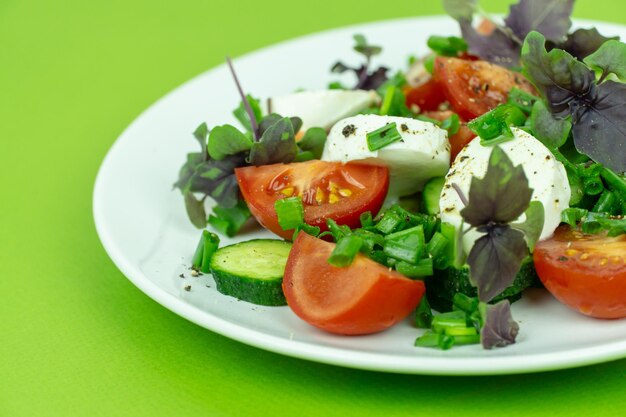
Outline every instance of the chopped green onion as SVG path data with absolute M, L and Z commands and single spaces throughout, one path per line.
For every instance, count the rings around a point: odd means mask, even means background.
M 291 230 L 304 223 L 304 210 L 301 198 L 297 196 L 295 197 L 290 197 L 278 200 L 274 204 L 278 219 L 279 224 L 283 230 Z
M 215 234 L 208 231 L 204 230 L 202 234 L 193 257 L 192 260 L 192 268 L 200 271 L 204 273 L 209 273 L 210 271 L 209 265 L 212 257 L 219 245 L 220 241 L 219 237 Z
M 420 347 L 436 347 L 445 350 L 449 349 L 453 346 L 455 342 L 455 338 L 444 334 L 440 334 L 434 333 L 430 331 L 426 331 L 423 335 L 416 339 L 415 346 Z
M 566 208 L 561 214 L 561 221 L 568 224 L 573 227 L 576 227 L 583 217 L 587 216 L 588 210 L 580 208 Z
M 426 249 L 433 259 L 434 265 L 437 269 L 444 269 L 448 265 L 450 261 L 447 257 L 447 248 L 449 241 L 444 235 L 439 232 L 435 232 L 430 240 L 427 245 Z
M 452 311 L 450 312 L 442 313 L 434 317 L 432 321 L 432 329 L 437 333 L 444 333 L 446 328 L 454 327 L 458 327 L 463 328 L 467 327 L 467 321 L 465 313 L 462 311 Z
M 529 115 L 532 111 L 533 106 L 536 101 L 540 98 L 516 87 L 515 87 L 508 93 L 508 99 L 507 103 L 512 105 L 518 108 L 524 112 Z
M 423 226 L 419 225 L 410 229 L 408 229 L 385 236 L 384 252 L 388 256 L 414 264 L 421 256 L 425 251 L 426 247 L 425 243 L 424 230 Z
M 439 343 L 439 339 L 440 335 L 431 331 L 426 331 L 423 335 L 417 338 L 414 345 L 418 347 L 437 347 Z
M 388 234 L 392 232 L 402 223 L 402 219 L 396 214 L 390 211 L 387 211 L 376 225 L 375 228 L 384 234 Z
M 398 131 L 395 122 L 394 123 L 390 123 L 374 131 L 367 133 L 366 138 L 369 151 L 376 151 L 402 139 L 402 137 Z
M 385 240 L 383 236 L 379 234 L 371 232 L 367 230 L 363 229 L 355 229 L 352 233 L 358 236 L 363 239 L 363 248 L 368 252 L 374 250 L 375 246 L 379 246 L 381 248 L 384 246 Z
M 617 174 L 611 170 L 607 168 L 603 167 L 600 173 L 601 176 L 610 188 L 615 192 L 616 192 L 622 201 L 626 201 L 626 178 Z M 626 214 L 625 212 L 621 214 Z
M 431 308 L 429 304 L 426 296 L 423 296 L 416 310 L 415 315 L 415 326 L 419 328 L 424 328 L 429 329 L 432 323 L 433 315 Z
M 480 337 L 479 333 L 474 335 L 457 335 L 453 336 L 455 345 L 461 345 L 476 344 L 480 343 Z
M 406 262 L 402 261 L 397 262 L 395 266 L 396 270 L 400 273 L 410 278 L 415 279 L 419 279 L 424 277 L 433 276 L 433 263 L 432 258 L 424 258 L 419 260 L 414 264 L 410 264 Z
M 406 105 L 406 98 L 402 90 L 394 85 L 390 85 L 385 88 L 381 105 L 378 113 L 381 115 L 397 116 L 404 117 L 413 117 L 413 114 Z M 374 148 L 369 150 L 375 150 Z
M 433 35 L 428 38 L 427 43 L 428 47 L 432 50 L 437 54 L 443 56 L 457 56 L 461 53 L 466 52 L 468 48 L 468 46 L 464 39 L 454 36 L 445 37 L 441 36 Z
M 455 336 L 455 338 L 458 336 L 468 336 L 477 335 L 477 330 L 473 327 L 458 327 L 453 326 L 449 327 L 445 327 L 444 330 L 444 334 L 448 335 L 449 336 Z
M 335 221 L 331 219 L 327 219 L 327 224 L 330 233 L 333 237 L 336 243 L 343 237 L 352 233 L 349 227 L 344 225 L 338 225 Z
M 296 227 L 293 235 L 292 240 L 295 240 L 299 232 L 302 231 L 312 236 L 317 237 L 320 235 L 320 227 L 316 226 L 313 226 L 306 223 L 302 223 Z
M 337 267 L 345 267 L 351 264 L 358 253 L 364 241 L 358 236 L 352 234 L 343 237 L 338 241 L 333 251 L 328 259 L 328 263 Z
M 453 135 L 457 133 L 460 127 L 460 120 L 459 116 L 455 113 L 454 112 L 451 116 L 445 119 L 438 124 L 440 128 L 447 130 L 449 135 Z
M 459 292 L 454 295 L 453 300 L 453 308 L 457 310 L 462 311 L 470 315 L 478 309 L 479 302 L 476 297 L 471 297 Z
M 210 215 L 207 222 L 217 231 L 230 237 L 235 236 L 251 216 L 250 212 L 244 200 L 240 200 L 235 207 L 229 208 L 220 207 L 219 205 L 213 208 L 213 214 Z
M 522 126 L 526 122 L 527 116 L 516 106 L 509 104 L 501 104 L 492 110 L 469 122 L 467 126 L 482 139 L 483 145 L 510 139 L 514 136 L 509 126 Z
M 371 212 L 369 211 L 362 213 L 360 216 L 360 223 L 362 228 L 369 228 L 374 227 L 373 217 Z
M 616 195 L 616 194 L 608 190 L 605 190 L 600 197 L 593 208 L 592 212 L 613 214 L 619 209 L 619 200 Z

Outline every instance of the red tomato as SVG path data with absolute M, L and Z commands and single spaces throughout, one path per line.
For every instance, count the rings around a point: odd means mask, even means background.
M 461 150 L 473 139 L 477 136 L 468 128 L 466 123 L 462 122 L 457 133 L 448 137 L 451 147 L 451 160 L 453 161 Z M 454 113 L 448 109 L 447 111 L 441 111 L 423 112 L 424 116 L 438 120 L 444 120 L 450 117 Z
M 415 105 L 419 107 L 420 111 L 430 111 L 437 110 L 442 102 L 446 101 L 446 98 L 440 85 L 433 78 L 415 87 L 411 87 L 405 91 L 406 97 L 406 103 L 409 108 Z
M 283 290 L 288 303 L 295 314 L 308 323 L 331 333 L 351 335 L 369 334 L 381 331 L 397 323 L 405 318 L 416 308 L 425 292 L 424 282 L 409 279 L 398 273 L 359 254 L 350 266 L 342 268 L 331 266 L 327 260 L 336 245 L 319 239 L 304 233 L 299 233 L 294 243 L 287 262 L 283 282 Z
M 610 238 L 602 234 L 594 235 L 584 234 L 567 226 L 560 226 L 553 237 L 537 244 L 534 253 L 534 261 L 537 272 L 544 285 L 558 300 L 583 314 L 598 318 L 619 318 L 626 317 L 626 235 Z
M 326 219 L 333 219 L 339 224 L 345 224 L 352 228 L 360 226 L 360 214 L 369 210 L 374 214 L 380 210 L 387 193 L 389 181 L 389 176 L 387 167 L 353 163 L 346 164 L 314 160 L 305 162 L 238 168 L 235 171 L 241 192 L 251 212 L 262 226 L 285 239 L 291 239 L 294 230 L 285 231 L 280 227 L 274 206 L 276 200 L 298 195 L 302 197 L 304 208 L 304 218 L 306 223 L 326 230 Z
M 470 120 L 485 113 L 500 104 L 506 102 L 510 90 L 515 87 L 531 93 L 535 93 L 534 87 L 520 74 L 509 70 L 503 67 L 483 61 L 471 61 L 457 58 L 443 57 L 436 57 L 434 67 L 434 79 L 439 82 L 453 110 L 466 120 Z

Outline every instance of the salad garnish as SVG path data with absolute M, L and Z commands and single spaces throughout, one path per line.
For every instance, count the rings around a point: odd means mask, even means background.
M 192 260 L 192 270 L 214 274 L 219 292 L 261 305 L 289 305 L 292 311 L 310 324 L 337 334 L 365 334 L 384 330 L 414 313 L 414 326 L 423 330 L 414 345 L 447 349 L 457 345 L 480 344 L 487 350 L 514 344 L 521 327 L 512 317 L 511 306 L 527 287 L 543 285 L 563 303 L 584 314 L 598 318 L 626 318 L 626 44 L 600 34 L 595 28 L 571 30 L 573 0 L 519 0 L 501 22 L 488 16 L 474 0 L 443 0 L 444 8 L 458 21 L 463 37 L 433 35 L 427 40 L 430 54 L 409 60 L 410 68 L 388 77 L 386 67 L 372 68 L 372 58 L 383 50 L 357 33 L 354 48 L 366 61 L 355 69 L 337 61 L 331 73 L 354 72 L 357 81 L 352 89 L 334 81 L 326 91 L 306 91 L 273 98 L 278 114 L 272 112 L 272 98 L 266 106 L 244 91 L 230 60 L 226 59 L 242 102 L 233 112 L 243 129 L 228 124 L 209 128 L 204 122 L 193 132 L 202 149 L 189 154 L 175 185 L 182 192 L 190 221 L 200 229 L 209 225 L 222 235 L 235 236 L 253 215 L 261 225 L 283 239 L 251 240 L 219 248 L 219 236 L 204 230 Z M 204 208 L 207 197 L 216 203 L 208 217 Z
M 537 201 L 531 203 L 532 190 L 528 184 L 528 180 L 521 165 L 515 166 L 505 152 L 496 145 L 492 150 L 486 174 L 482 180 L 473 176 L 469 193 L 469 200 L 462 196 L 462 192 L 456 187 L 456 191 L 467 204 L 461 212 L 464 221 L 484 235 L 475 242 L 467 257 L 467 262 L 470 267 L 470 278 L 477 287 L 480 301 L 488 302 L 512 284 L 524 258 L 528 256 L 530 243 L 531 248 L 539 237 L 544 224 L 542 203 Z M 527 215 L 524 223 L 514 223 L 523 214 Z
M 388 80 L 387 74 L 388 68 L 381 66 L 372 70 L 370 69 L 372 57 L 381 53 L 383 49 L 379 46 L 373 45 L 369 45 L 364 35 L 355 33 L 354 38 L 355 43 L 354 50 L 365 57 L 365 63 L 356 68 L 351 67 L 339 61 L 332 66 L 331 72 L 340 74 L 349 71 L 355 73 L 357 80 L 356 85 L 351 89 L 376 90 Z M 335 88 L 346 89 L 338 81 L 330 84 L 330 88 Z

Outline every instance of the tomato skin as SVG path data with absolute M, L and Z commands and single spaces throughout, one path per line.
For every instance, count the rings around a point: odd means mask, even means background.
M 235 172 L 241 193 L 253 215 L 262 226 L 284 239 L 292 240 L 293 230 L 284 231 L 279 224 L 274 205 L 275 201 L 288 196 L 279 192 L 273 192 L 270 188 L 273 179 L 280 178 L 283 174 L 290 179 L 284 184 L 285 188 L 292 185 L 289 181 L 300 184 L 303 191 L 310 191 L 310 187 L 316 188 L 316 184 L 327 184 L 330 179 L 343 180 L 346 187 L 350 187 L 350 181 L 355 184 L 359 184 L 363 187 L 351 188 L 352 195 L 344 198 L 340 197 L 338 201 L 332 204 L 327 201 L 320 205 L 304 203 L 304 219 L 307 224 L 320 227 L 322 231 L 327 230 L 326 220 L 330 218 L 341 224 L 345 224 L 352 228 L 360 227 L 360 214 L 369 211 L 376 215 L 381 208 L 387 193 L 389 184 L 389 170 L 383 166 L 352 163 L 346 164 L 314 160 L 305 162 L 286 164 L 278 164 L 237 168 Z M 325 198 L 330 195 L 325 191 Z
M 417 86 L 409 88 L 405 91 L 406 99 L 406 103 L 409 108 L 415 105 L 419 107 L 420 111 L 434 111 L 439 108 L 440 104 L 444 102 L 446 98 L 442 89 L 438 82 L 431 78 L 431 79 Z
M 455 134 L 448 137 L 451 147 L 450 153 L 452 162 L 461 150 L 473 139 L 476 137 L 476 134 L 469 129 L 466 122 L 462 121 L 458 131 Z M 452 111 L 448 110 L 446 111 L 438 111 L 424 112 L 423 115 L 430 118 L 442 121 L 450 117 L 453 113 Z
M 509 70 L 503 67 L 480 60 L 472 61 L 456 58 L 439 56 L 435 60 L 433 77 L 440 85 L 453 110 L 465 120 L 470 120 L 483 114 L 507 101 L 509 91 L 514 87 L 535 94 L 535 90 L 531 83 L 520 74 Z
M 424 294 L 425 288 L 423 281 L 411 280 L 359 254 L 350 266 L 342 268 L 332 266 L 326 262 L 336 244 L 320 240 L 304 233 L 299 233 L 288 258 L 283 281 L 283 290 L 288 303 L 295 314 L 308 323 L 328 332 L 347 335 L 359 335 L 379 332 L 392 326 L 405 318 L 416 308 Z
M 567 226 L 560 226 L 553 237 L 538 243 L 535 248 L 534 255 L 535 268 L 544 286 L 562 303 L 581 313 L 595 318 L 612 319 L 626 317 L 626 235 L 611 238 L 600 235 L 586 235 Z

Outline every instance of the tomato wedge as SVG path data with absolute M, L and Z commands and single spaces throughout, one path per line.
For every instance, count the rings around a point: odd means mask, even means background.
M 450 153 L 452 162 L 461 150 L 473 139 L 477 136 L 477 135 L 468 128 L 466 122 L 462 122 L 457 133 L 448 137 L 451 147 Z M 424 112 L 423 115 L 430 118 L 438 120 L 444 120 L 450 117 L 454 113 L 448 109 L 447 111 L 436 111 Z
M 626 317 L 626 235 L 615 237 L 608 237 L 604 234 L 588 235 L 564 225 L 559 227 L 552 238 L 538 243 L 535 248 L 534 259 L 536 270 L 545 287 L 561 302 L 585 315 L 606 319 Z
M 417 86 L 409 88 L 405 91 L 406 99 L 406 103 L 409 108 L 413 106 L 418 106 L 420 111 L 434 111 L 438 109 L 441 103 L 442 103 L 447 99 L 441 87 L 438 82 L 431 78 L 431 79 Z
M 509 70 L 503 67 L 484 61 L 472 61 L 463 59 L 447 57 L 436 57 L 434 67 L 434 79 L 439 83 L 453 110 L 466 120 L 470 120 L 485 113 L 500 104 L 506 102 L 510 90 L 515 87 L 531 93 L 535 93 L 534 86 L 520 74 Z
M 405 318 L 416 308 L 425 292 L 424 282 L 409 279 L 398 273 L 359 254 L 350 266 L 341 268 L 330 265 L 327 260 L 336 245 L 301 232 L 297 236 L 287 261 L 283 282 L 283 290 L 288 303 L 294 313 L 309 324 L 332 333 L 351 335 L 369 334 L 381 331 L 397 323 Z
M 344 224 L 354 228 L 360 226 L 360 214 L 369 210 L 374 214 L 378 213 L 387 194 L 389 182 L 388 168 L 382 166 L 352 163 L 347 164 L 315 160 L 306 162 L 237 168 L 235 171 L 241 192 L 251 212 L 262 226 L 285 239 L 291 239 L 294 230 L 285 231 L 280 227 L 274 206 L 276 200 L 298 195 L 302 197 L 304 208 L 304 219 L 306 223 L 327 230 L 326 219 L 332 219 L 339 224 Z

